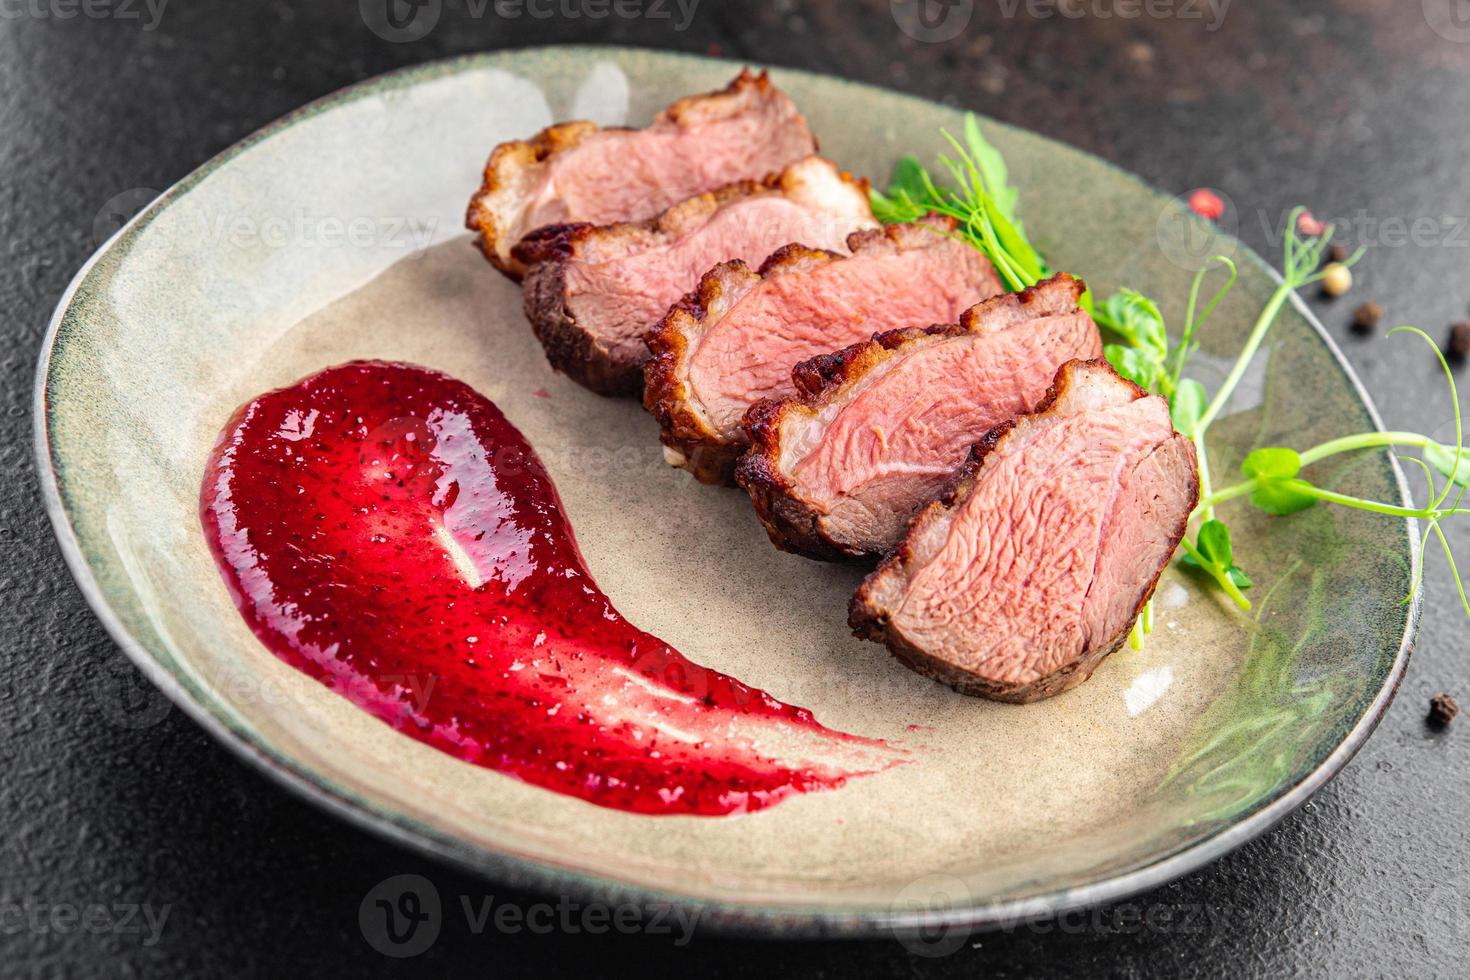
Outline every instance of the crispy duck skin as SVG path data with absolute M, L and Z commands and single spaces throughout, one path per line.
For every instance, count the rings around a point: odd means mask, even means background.
M 801 361 L 895 329 L 955 321 L 966 308 L 1004 289 L 985 256 L 952 235 L 956 226 L 951 218 L 931 215 L 916 223 L 859 231 L 848 238 L 848 255 L 790 244 L 771 255 L 756 271 L 741 261 L 721 263 L 704 275 L 697 289 L 671 310 L 646 339 L 653 355 L 646 367 L 645 405 L 659 422 L 667 458 L 705 483 L 726 484 L 733 481 L 735 463 L 749 445 L 742 423 L 745 412 L 759 399 L 796 393 L 791 371 Z
M 1035 407 L 1046 396 L 1058 368 L 1068 360 L 1101 356 L 1103 346 L 1097 327 L 1077 303 L 1086 288 L 1080 280 L 1061 274 L 1020 293 L 993 297 L 966 311 L 957 324 L 891 331 L 865 342 L 803 362 L 794 369 L 795 396 L 759 402 L 744 420 L 752 447 L 736 473 L 776 546 L 824 561 L 884 555 L 901 540 L 913 515 L 942 491 L 976 440 L 993 427 Z
M 527 269 L 511 252 L 523 237 L 545 226 L 585 223 L 602 224 L 648 219 L 676 202 L 742 179 L 759 180 L 816 151 L 817 145 L 803 116 L 766 75 L 745 69 L 723 90 L 687 97 L 662 110 L 647 129 L 604 128 L 587 121 L 564 122 L 548 127 L 527 140 L 502 143 L 493 150 L 484 169 L 483 183 L 469 203 L 465 221 L 489 261 L 512 279 L 520 280 Z
M 643 363 L 651 356 L 644 336 L 698 283 L 702 271 L 734 258 L 757 263 L 786 243 L 799 240 L 814 248 L 844 249 L 853 230 L 875 226 L 864 182 L 839 171 L 829 160 L 809 156 L 766 180 L 737 182 L 683 201 L 647 221 L 598 226 L 587 224 L 552 226 L 529 235 L 512 252 L 529 269 L 525 282 L 525 311 L 553 366 L 595 392 L 612 395 L 636 395 L 643 390 Z
M 946 494 L 919 514 L 902 543 L 863 582 L 851 601 L 849 621 L 856 635 L 884 643 L 896 658 L 916 671 L 966 694 L 1022 704 L 1052 697 L 1085 681 L 1105 658 L 1122 645 L 1184 533 L 1199 496 L 1198 462 L 1193 443 L 1173 430 L 1167 403 L 1117 375 L 1105 360 L 1069 362 L 1060 369 L 1051 394 L 1037 411 L 997 427 L 976 445 Z

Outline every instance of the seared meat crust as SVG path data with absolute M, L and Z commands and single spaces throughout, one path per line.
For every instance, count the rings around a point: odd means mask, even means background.
M 1120 376 L 1103 359 L 1070 362 L 1061 368 L 1045 401 L 1031 414 L 996 427 L 977 443 L 944 495 L 917 515 L 904 542 L 880 562 L 876 570 L 859 586 L 850 603 L 849 624 L 857 636 L 885 644 L 897 659 L 917 672 L 965 694 L 1014 703 L 1028 703 L 1055 696 L 1087 680 L 1102 661 L 1124 643 L 1133 624 L 1153 594 L 1170 556 L 1186 532 L 1189 516 L 1199 500 L 1198 462 L 1192 442 L 1173 431 L 1163 444 L 1185 462 L 1182 492 L 1164 533 L 1169 546 L 1163 559 L 1151 568 L 1131 604 L 1132 612 L 1123 627 L 1087 646 L 1080 655 L 1063 663 L 1060 668 L 1019 684 L 991 679 L 919 644 L 893 623 L 894 611 L 887 596 L 895 582 L 905 582 L 923 560 L 915 551 L 915 542 L 948 517 L 950 511 L 962 506 L 974 491 L 985 460 L 1009 439 L 1022 421 L 1046 417 L 1074 386 L 1083 383 L 1091 371 L 1110 375 L 1112 383 L 1130 388 L 1134 399 L 1156 398 Z
M 521 280 L 527 269 L 512 251 L 521 239 L 546 224 L 638 220 L 649 217 L 677 201 L 736 179 L 759 179 L 818 149 L 806 122 L 788 98 L 771 83 L 766 72 L 754 74 L 747 67 L 723 90 L 685 97 L 662 111 L 647 129 L 605 128 L 584 120 L 554 124 L 528 139 L 502 143 L 493 150 L 484 169 L 482 184 L 467 206 L 466 223 L 489 262 L 512 279 Z M 679 166 L 682 152 L 703 135 L 715 144 L 707 167 Z M 628 168 L 626 184 L 608 178 L 608 168 L 631 159 L 654 165 Z

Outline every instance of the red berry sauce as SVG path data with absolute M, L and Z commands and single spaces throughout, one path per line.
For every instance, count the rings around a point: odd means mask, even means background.
M 276 655 L 401 731 L 460 759 L 607 807 L 641 813 L 716 815 L 757 810 L 798 792 L 839 787 L 847 778 L 889 768 L 903 755 L 882 742 L 829 731 L 808 712 L 693 662 L 623 619 L 589 576 L 553 483 L 529 444 L 492 403 L 461 382 L 415 366 L 355 361 L 248 402 L 231 418 L 210 457 L 200 500 L 204 530 L 232 596 L 255 633 Z

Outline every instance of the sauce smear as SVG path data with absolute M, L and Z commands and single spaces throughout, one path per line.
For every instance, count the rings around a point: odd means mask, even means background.
M 210 457 L 200 500 L 206 536 L 236 604 L 260 640 L 279 657 L 403 732 L 456 757 L 595 804 L 639 813 L 716 815 L 757 810 L 798 792 L 838 787 L 849 777 L 889 769 L 903 755 L 880 741 L 835 732 L 817 723 L 811 713 L 686 659 L 666 643 L 626 622 L 592 581 L 552 481 L 529 444 L 491 402 L 457 380 L 415 366 L 362 361 L 327 370 L 245 404 L 230 420 Z

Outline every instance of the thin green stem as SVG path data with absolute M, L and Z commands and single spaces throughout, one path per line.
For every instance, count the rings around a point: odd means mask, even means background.
M 1207 507 L 1211 509 L 1227 501 L 1251 494 L 1262 487 L 1266 481 L 1259 479 L 1252 479 L 1223 488 L 1202 499 L 1200 504 L 1196 511 L 1197 515 L 1203 513 Z
M 1228 269 L 1229 274 L 1226 282 L 1205 307 L 1200 315 L 1196 317 L 1198 298 L 1204 277 L 1209 267 L 1208 263 L 1196 275 L 1192 283 L 1186 314 L 1185 327 L 1175 353 L 1171 380 L 1174 387 L 1178 386 L 1186 363 L 1190 356 L 1194 336 L 1233 287 L 1238 277 L 1238 271 L 1235 264 L 1228 256 L 1216 255 L 1209 262 L 1219 262 Z
M 1305 207 L 1297 207 L 1290 212 L 1283 249 L 1283 267 L 1289 279 L 1295 268 L 1295 251 L 1297 239 L 1296 228 L 1301 214 L 1305 211 Z
M 1214 506 L 1210 467 L 1208 459 L 1208 454 L 1202 432 L 1197 429 L 1192 437 L 1196 450 L 1198 465 L 1200 492 L 1201 501 L 1198 510 L 1205 521 L 1214 520 Z
M 1241 609 L 1250 610 L 1252 606 L 1250 600 L 1246 598 L 1227 573 L 1222 576 L 1216 577 L 1216 581 L 1226 593 Z
M 1228 570 L 1218 570 L 1209 560 L 1205 558 L 1194 544 L 1186 536 L 1181 540 L 1180 545 L 1241 609 L 1250 610 L 1253 606 L 1230 577 Z
M 1295 290 L 1292 280 L 1287 280 L 1275 292 L 1263 311 L 1233 367 L 1201 418 L 1196 430 L 1202 434 L 1219 415 L 1241 381 L 1280 311 Z
M 1306 484 L 1296 489 L 1304 495 L 1314 497 L 1324 501 L 1354 508 L 1392 516 L 1439 521 L 1444 517 L 1462 514 L 1470 511 L 1458 509 L 1443 509 L 1433 506 L 1422 508 L 1409 508 L 1342 494 Z
M 1470 616 L 1470 598 L 1467 594 L 1463 581 L 1460 576 L 1453 554 L 1438 522 L 1434 521 L 1431 526 L 1443 549 L 1450 568 L 1451 574 L 1456 586 L 1467 616 Z
M 1435 441 L 1421 434 L 1409 432 L 1391 431 L 1362 433 L 1327 441 L 1302 452 L 1300 456 L 1303 467 L 1335 455 L 1352 451 L 1393 446 L 1405 446 L 1421 448 L 1437 445 Z M 1270 481 L 1261 479 L 1251 479 L 1210 492 L 1203 491 L 1197 514 L 1212 514 L 1214 507 L 1227 501 L 1251 494 Z M 1429 515 L 1425 510 L 1418 510 L 1407 516 L 1425 517 Z
M 1423 449 L 1438 443 L 1419 433 L 1392 431 L 1361 433 L 1324 442 L 1301 453 L 1302 465 L 1306 466 L 1334 455 L 1355 450 L 1393 446 L 1405 446 Z
M 1470 509 L 1440 509 L 1435 507 L 1415 508 L 1404 507 L 1337 493 L 1304 482 L 1294 488 L 1303 495 L 1357 509 L 1393 516 L 1415 519 L 1438 520 L 1446 517 L 1470 513 Z M 1194 516 L 1202 514 L 1206 506 L 1212 507 L 1227 501 L 1252 494 L 1273 481 L 1268 478 L 1255 478 L 1220 489 L 1202 501 Z
M 1389 337 L 1405 331 L 1416 334 L 1433 350 L 1442 368 L 1450 390 L 1455 422 L 1455 462 L 1442 493 L 1434 497 L 1432 506 L 1439 507 L 1447 499 L 1459 477 L 1464 455 L 1463 422 L 1459 402 L 1458 390 L 1453 373 L 1445 356 L 1436 343 L 1424 331 L 1412 326 L 1399 326 L 1389 332 Z M 1463 489 L 1457 497 L 1456 506 L 1463 497 Z

